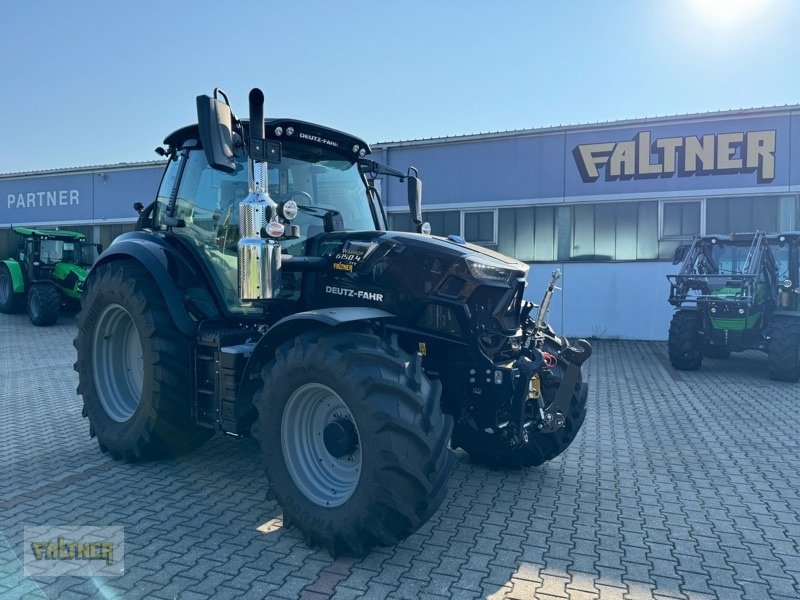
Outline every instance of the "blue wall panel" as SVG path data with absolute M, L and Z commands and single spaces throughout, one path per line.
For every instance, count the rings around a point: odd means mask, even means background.
M 541 198 L 554 191 L 554 184 L 563 181 L 563 142 L 557 136 L 531 136 L 516 138 L 445 144 L 429 146 L 394 147 L 388 150 L 390 164 L 401 171 L 411 164 L 418 168 L 424 183 L 424 197 L 426 205 L 469 204 L 485 204 L 491 202 Z M 388 195 L 389 205 L 395 207 L 406 206 L 406 187 L 395 179 L 390 179 L 384 195 Z
M 136 219 L 136 213 L 132 207 L 136 201 L 146 205 L 154 201 L 163 170 L 159 166 L 145 169 L 126 170 L 103 172 L 94 176 L 94 218 L 98 220 L 127 218 Z

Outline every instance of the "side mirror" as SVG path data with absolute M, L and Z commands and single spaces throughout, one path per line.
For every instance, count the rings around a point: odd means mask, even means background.
M 233 129 L 233 119 L 227 95 L 216 87 L 213 98 L 206 95 L 201 95 L 196 98 L 198 118 L 199 135 L 208 163 L 212 168 L 229 173 L 235 172 L 236 167 L 234 156 Z M 217 99 L 218 94 L 225 98 L 225 103 Z
M 690 246 L 686 245 L 679 245 L 676 249 L 674 254 L 673 261 L 673 265 L 677 265 L 684 260 L 688 250 Z
M 413 167 L 409 167 L 407 179 L 408 193 L 408 204 L 412 221 L 416 225 L 418 230 L 422 224 L 422 182 L 418 177 L 417 170 Z

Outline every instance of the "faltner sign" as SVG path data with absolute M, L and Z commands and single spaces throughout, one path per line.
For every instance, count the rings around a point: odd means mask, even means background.
M 677 176 L 716 175 L 743 173 L 756 173 L 758 183 L 768 183 L 774 181 L 775 174 L 776 129 L 712 134 L 697 136 L 651 138 L 651 131 L 639 131 L 631 139 L 606 142 L 577 144 L 573 150 L 573 155 L 582 179 L 585 183 L 595 182 L 600 178 L 602 170 L 607 181 L 631 179 L 666 178 Z

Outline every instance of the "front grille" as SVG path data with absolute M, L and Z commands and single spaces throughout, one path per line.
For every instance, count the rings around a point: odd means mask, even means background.
M 473 319 L 483 324 L 489 329 L 510 332 L 516 331 L 520 324 L 520 314 L 523 296 L 524 284 L 520 283 L 516 288 L 512 289 L 484 286 L 478 287 L 469 298 L 467 304 Z

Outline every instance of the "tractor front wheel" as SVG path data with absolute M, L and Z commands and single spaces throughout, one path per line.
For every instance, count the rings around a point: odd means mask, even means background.
M 50 284 L 42 283 L 32 285 L 29 290 L 28 294 L 27 313 L 32 324 L 39 326 L 49 326 L 55 324 L 60 316 L 62 299 L 61 294 L 55 286 Z
M 25 295 L 22 293 L 15 293 L 13 289 L 13 283 L 9 269 L 5 265 L 0 263 L 0 313 L 11 314 L 21 313 L 25 307 Z
M 422 371 L 420 356 L 412 357 L 376 335 L 351 331 L 316 331 L 303 334 L 279 346 L 274 357 L 262 371 L 263 386 L 253 399 L 258 415 L 251 433 L 260 443 L 266 466 L 271 495 L 282 507 L 284 524 L 296 526 L 310 545 L 324 546 L 335 556 L 341 554 L 362 556 L 374 545 L 394 545 L 420 527 L 437 509 L 446 495 L 446 484 L 455 459 L 448 447 L 453 425 L 452 417 L 440 412 L 440 383 L 430 382 Z
M 92 272 L 77 320 L 78 333 L 74 341 L 78 357 L 75 368 L 79 376 L 78 393 L 83 396 L 83 416 L 89 419 L 90 435 L 98 438 L 100 449 L 115 458 L 130 461 L 171 456 L 193 449 L 213 435 L 213 431 L 194 425 L 191 414 L 190 355 L 191 340 L 179 332 L 173 323 L 160 290 L 146 269 L 132 261 L 117 261 L 102 266 Z
M 675 313 L 670 323 L 668 343 L 668 352 L 671 365 L 677 370 L 685 370 L 690 371 L 700 369 L 703 357 L 699 333 L 701 323 L 699 311 L 682 310 Z
M 772 379 L 790 382 L 797 382 L 800 378 L 800 320 L 789 318 L 775 318 L 772 326 L 771 339 L 768 351 L 769 361 L 769 373 Z

